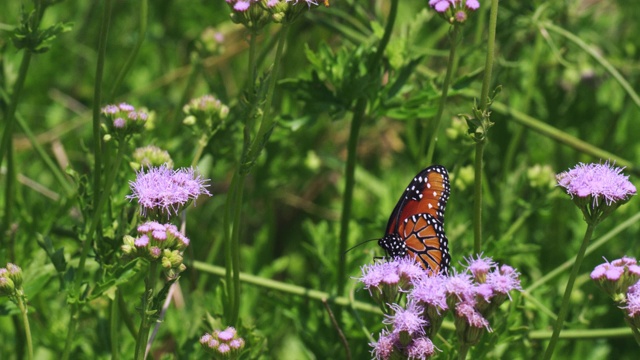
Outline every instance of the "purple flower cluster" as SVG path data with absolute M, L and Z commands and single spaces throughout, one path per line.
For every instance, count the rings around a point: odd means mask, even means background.
M 363 275 L 357 280 L 360 280 L 373 298 L 378 304 L 384 307 L 386 304 L 395 302 L 399 292 L 410 290 L 414 282 L 425 276 L 424 270 L 412 259 L 406 257 L 404 258 L 398 258 L 388 262 L 379 262 L 369 265 L 364 265 L 361 269 Z
M 429 5 L 442 15 L 444 19 L 452 23 L 456 22 L 461 23 L 466 22 L 469 12 L 478 10 L 480 6 L 479 0 L 429 0 Z
M 378 303 L 386 299 L 397 299 L 402 292 L 407 292 L 407 304 L 403 307 L 397 303 L 381 304 L 387 314 L 384 323 L 391 326 L 391 331 L 385 330 L 381 333 L 378 342 L 371 344 L 373 348 L 372 353 L 376 359 L 389 359 L 395 354 L 406 357 L 425 359 L 433 355 L 434 349 L 430 339 L 434 337 L 439 329 L 448 310 L 452 310 L 455 319 L 456 331 L 461 342 L 470 345 L 476 345 L 485 331 L 491 331 L 488 317 L 510 297 L 510 291 L 521 289 L 518 271 L 507 265 L 498 265 L 491 258 L 480 256 L 468 259 L 468 264 L 462 272 L 453 272 L 451 276 L 438 275 L 430 276 L 412 260 L 396 259 L 387 263 L 379 263 L 362 267 L 363 275 L 360 279 Z M 417 348 L 430 350 L 417 355 Z M 416 271 L 409 266 L 412 261 L 420 271 Z M 399 271 L 406 268 L 411 270 Z
M 617 301 L 624 299 L 624 295 L 632 284 L 636 283 L 640 278 L 640 267 L 635 258 L 628 257 L 624 256 L 611 262 L 606 262 L 595 267 L 591 274 L 591 278 L 610 296 Z
M 173 166 L 173 161 L 170 156 L 168 152 L 156 146 L 152 145 L 142 147 L 138 148 L 134 151 L 132 155 L 135 165 L 131 165 L 137 170 L 141 168 L 149 168 L 153 166 L 159 166 L 166 165 L 166 167 L 171 169 Z
M 210 192 L 206 189 L 207 185 L 208 179 L 204 179 L 192 168 L 182 168 L 177 170 L 173 170 L 164 165 L 157 167 L 152 167 L 137 173 L 136 180 L 129 183 L 133 194 L 127 196 L 127 199 L 137 199 L 140 206 L 142 215 L 148 215 L 148 212 L 152 212 L 166 215 L 177 214 L 180 209 L 196 199 L 201 195 L 206 195 L 211 196 Z
M 635 327 L 637 331 L 640 327 L 640 280 L 634 284 L 635 285 L 630 286 L 627 292 L 626 297 L 626 305 L 621 309 L 624 309 L 627 317 L 631 320 L 630 325 Z
M 595 267 L 591 274 L 591 278 L 625 311 L 625 315 L 627 319 L 627 323 L 637 331 L 640 327 L 640 266 L 635 258 L 625 256 L 610 262 L 606 262 Z
M 226 1 L 235 11 L 242 12 L 249 10 L 252 4 L 256 4 L 261 0 L 226 0 Z
M 112 104 L 106 106 L 101 109 L 101 112 L 107 119 L 106 125 L 109 132 L 109 136 L 114 135 L 120 140 L 125 136 L 131 135 L 142 131 L 149 117 L 148 113 L 144 111 L 137 111 L 132 105 L 125 103 L 121 103 L 117 105 Z
M 564 187 L 571 197 L 588 198 L 592 201 L 594 207 L 603 201 L 609 206 L 615 203 L 628 201 L 629 197 L 636 194 L 636 187 L 628 180 L 628 176 L 621 174 L 624 168 L 616 167 L 606 162 L 603 164 L 585 164 L 581 163 L 571 170 L 558 174 L 556 177 L 559 186 Z
M 126 256 L 133 257 L 135 256 L 145 258 L 150 261 L 159 261 L 167 278 L 172 279 L 187 268 L 183 263 L 182 251 L 189 245 L 189 239 L 181 233 L 175 225 L 171 224 L 161 224 L 154 221 L 150 221 L 138 226 L 138 237 L 136 238 L 128 235 L 124 237 L 124 243 L 121 248 Z
M 6 267 L 0 269 L 0 295 L 6 295 L 13 299 L 16 296 L 21 292 L 23 280 L 22 269 L 18 266 L 12 263 L 7 263 Z
M 237 335 L 236 329 L 232 327 L 229 327 L 224 330 L 215 330 L 212 334 L 206 333 L 200 338 L 201 345 L 209 352 L 216 356 L 221 356 L 226 359 L 236 359 L 241 352 L 245 345 L 245 341 Z
M 210 132 L 215 130 L 227 116 L 229 112 L 229 108 L 218 99 L 212 95 L 207 94 L 193 99 L 183 107 L 183 111 L 187 116 L 183 121 L 184 124 L 189 125 L 197 125 L 198 127 L 197 131 L 202 132 Z

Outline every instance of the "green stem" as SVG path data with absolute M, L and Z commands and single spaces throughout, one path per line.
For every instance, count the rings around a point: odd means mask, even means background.
M 461 31 L 460 30 L 460 26 L 453 25 L 450 37 L 450 47 L 447 68 L 439 104 L 429 139 L 429 146 L 427 151 L 425 164 L 430 165 L 433 160 L 433 156 L 435 149 L 435 145 L 444 109 L 446 105 L 449 87 L 453 71 L 454 65 L 456 62 L 456 51 Z M 422 143 L 423 145 L 420 153 L 423 154 L 424 142 L 427 137 L 425 133 L 422 137 Z M 424 132 L 428 131 L 428 127 L 425 126 Z
M 240 175 L 237 170 L 233 175 L 227 195 L 223 217 L 223 232 L 225 247 L 225 267 L 226 301 L 225 305 L 226 305 L 227 322 L 231 324 L 232 309 L 234 301 L 233 297 L 235 293 L 233 288 L 234 284 L 232 280 L 233 274 L 233 261 L 231 233 L 231 229 L 232 225 L 231 214 L 233 210 L 233 206 L 239 206 L 235 201 L 238 184 L 238 178 Z M 210 255 L 216 255 L 211 253 L 210 253 Z
M 82 281 L 86 260 L 88 253 L 92 246 L 94 236 L 102 214 L 102 209 L 109 197 L 111 188 L 114 182 L 125 153 L 127 142 L 123 139 L 119 140 L 119 144 L 115 161 L 105 184 L 104 188 L 99 191 L 100 195 L 93 214 L 88 232 L 87 233 L 87 237 L 83 242 L 83 247 L 76 274 L 76 283 L 78 284 Z
M 596 329 L 592 330 L 588 329 L 581 329 L 565 330 L 560 334 L 560 338 L 565 339 L 585 340 L 590 341 L 593 339 L 601 340 L 604 338 L 613 338 L 628 337 L 633 334 L 629 328 L 625 327 L 626 328 L 600 329 Z M 552 332 L 547 330 L 533 330 L 529 332 L 527 337 L 532 340 L 547 340 L 552 336 Z
M 343 296 L 347 277 L 346 274 L 346 260 L 345 255 L 348 245 L 349 227 L 353 198 L 353 191 L 355 183 L 355 169 L 357 153 L 357 147 L 359 132 L 364 119 L 367 102 L 367 98 L 360 98 L 355 106 L 353 118 L 351 124 L 347 150 L 347 161 L 345 167 L 345 184 L 340 225 L 339 243 L 337 256 L 338 260 L 337 283 L 337 294 Z
M 204 149 L 208 143 L 210 138 L 211 138 L 210 135 L 204 134 L 203 134 L 198 141 L 198 142 L 195 154 L 191 164 L 192 167 L 196 167 L 203 153 Z
M 383 36 L 378 45 L 375 56 L 372 60 L 370 70 L 375 69 L 380 64 L 383 57 L 384 52 L 390 40 L 393 29 L 397 16 L 398 4 L 398 0 L 392 0 L 390 6 L 389 14 L 387 20 L 387 22 Z
M 494 59 L 496 30 L 497 26 L 498 0 L 492 0 L 491 5 L 489 24 L 489 33 L 487 41 L 487 50 L 482 88 L 481 92 L 479 109 L 482 114 L 483 118 L 481 119 L 483 128 L 481 138 L 476 140 L 476 150 L 474 166 L 475 171 L 474 188 L 474 208 L 473 212 L 474 226 L 474 253 L 480 254 L 482 247 L 482 180 L 483 158 L 484 148 L 487 140 L 487 130 L 489 126 L 488 114 L 489 94 L 489 87 L 491 83 L 492 71 Z
M 120 140 L 116 160 L 103 189 L 100 192 L 100 196 L 98 201 L 85 238 L 82 244 L 82 251 L 80 257 L 79 264 L 75 275 L 74 282 L 75 292 L 79 289 L 84 273 L 85 266 L 89 251 L 92 247 L 92 245 L 99 220 L 102 214 L 101 210 L 109 196 L 111 188 L 115 180 L 116 175 L 124 157 L 127 141 Z M 78 312 L 81 308 L 82 304 L 78 302 L 72 308 L 65 348 L 62 359 L 65 360 L 69 358 L 71 347 L 77 324 L 79 319 Z
M 28 316 L 28 309 L 24 302 L 24 296 L 20 289 L 20 293 L 16 296 L 17 300 L 17 304 L 21 312 L 22 316 L 22 320 L 24 328 L 27 345 L 27 360 L 33 360 L 33 350 L 32 339 L 29 321 Z
M 357 147 L 359 132 L 365 116 L 368 100 L 363 97 L 358 99 L 354 108 L 347 148 L 347 162 L 345 165 L 345 187 L 343 197 L 342 211 L 340 225 L 339 244 L 338 248 L 337 295 L 344 295 L 346 280 L 346 261 L 345 254 L 347 250 L 349 231 L 349 224 L 353 199 L 353 190 L 355 183 L 355 168 L 357 152 Z M 385 49 L 389 42 L 397 14 L 398 4 L 398 0 L 392 0 L 385 31 L 374 56 L 369 64 L 369 73 L 373 75 L 373 70 L 377 68 L 382 59 Z
M 115 80 L 112 85 L 108 101 L 112 101 L 115 97 L 115 93 L 132 66 L 134 61 L 138 54 L 142 44 L 144 42 L 147 30 L 148 19 L 148 0 L 141 0 L 140 3 L 139 32 L 137 41 L 133 49 L 129 55 Z
M 496 112 L 509 116 L 513 121 L 521 124 L 540 134 L 572 148 L 582 153 L 601 159 L 608 159 L 615 162 L 618 166 L 627 167 L 636 172 L 638 167 L 634 163 L 619 156 L 601 149 L 556 128 L 542 121 L 510 107 L 503 103 L 494 101 L 491 106 Z
M 553 333 L 545 353 L 544 358 L 546 360 L 551 359 L 566 317 L 569 309 L 571 295 L 575 281 L 577 277 L 583 259 L 590 240 L 593 234 L 595 228 L 595 224 L 589 223 L 586 230 L 581 246 L 579 250 L 567 283 L 559 313 L 553 329 Z
M 600 52 L 585 42 L 579 37 L 564 29 L 550 23 L 545 23 L 537 24 L 541 27 L 556 33 L 564 37 L 573 42 L 594 58 L 599 63 L 605 68 L 623 88 L 631 98 L 636 105 L 636 106 L 640 107 L 640 97 L 626 79 L 615 68 Z
M 182 111 L 182 107 L 189 101 L 189 97 L 191 96 L 193 88 L 198 78 L 198 74 L 200 74 L 200 70 L 202 66 L 202 60 L 199 54 L 192 57 L 193 61 L 187 80 L 184 90 L 182 93 L 179 104 L 180 107 L 174 112 L 172 124 L 181 125 L 182 121 L 181 116 L 185 116 Z
M 105 8 L 102 19 L 99 36 L 98 51 L 98 57 L 96 67 L 96 76 L 94 86 L 94 94 L 92 108 L 92 130 L 94 149 L 94 175 L 93 180 L 94 202 L 94 206 L 98 203 L 100 195 L 103 191 L 100 191 L 101 187 L 102 171 L 102 145 L 100 119 L 100 111 L 102 99 L 102 84 L 104 69 L 106 58 L 106 48 L 111 16 L 111 0 L 105 0 Z
M 295 296 L 299 296 L 310 299 L 321 301 L 326 299 L 330 303 L 342 306 L 353 306 L 353 308 L 358 310 L 378 314 L 382 313 L 379 307 L 360 301 L 351 301 L 348 297 L 335 296 L 326 292 L 285 283 L 241 272 L 239 275 L 240 281 L 249 284 L 272 290 L 279 291 Z M 200 261 L 194 261 L 192 265 L 194 269 L 202 272 L 219 276 L 226 276 L 227 270 L 223 267 L 212 265 L 208 263 Z
M 237 327 L 239 316 L 241 287 L 240 284 L 240 232 L 242 220 L 242 207 L 245 176 L 239 173 L 238 182 L 238 186 L 235 190 L 235 195 L 234 204 L 235 204 L 233 220 L 233 227 L 231 239 L 231 253 L 233 292 L 233 301 L 231 304 L 231 324 Z
M 465 344 L 461 344 L 459 349 L 458 352 L 458 359 L 461 360 L 465 360 L 467 356 L 470 346 Z
M 241 167 L 247 165 L 251 166 L 261 152 L 268 139 L 270 133 L 274 125 L 274 118 L 271 114 L 271 108 L 280 65 L 283 51 L 289 27 L 289 24 L 283 24 L 282 29 L 279 34 L 279 37 L 272 72 L 270 76 L 266 98 L 261 121 L 258 131 L 248 150 L 245 164 L 241 164 Z
M 492 0 L 491 4 L 490 15 L 489 30 L 487 42 L 487 50 L 483 80 L 480 101 L 480 109 L 484 111 L 487 110 L 488 102 L 489 89 L 491 82 L 493 65 L 495 53 L 495 43 L 497 23 L 498 6 L 499 0 Z
M 119 350 L 119 321 L 120 317 L 118 295 L 120 291 L 119 289 L 116 289 L 116 293 L 113 300 L 111 300 L 110 313 L 110 336 L 111 352 L 112 360 L 118 360 L 120 355 Z
M 0 234 L 6 234 L 12 221 L 14 206 L 14 190 L 16 179 L 13 158 L 13 124 L 18 103 L 20 99 L 28 71 L 31 57 L 32 54 L 27 50 L 24 53 L 17 78 L 13 88 L 13 92 L 11 95 L 11 99 L 4 115 L 5 123 L 4 131 L 0 145 L 0 168 L 5 156 L 7 157 L 7 164 L 6 177 L 3 221 L 0 224 Z
M 63 189 L 66 195 L 70 197 L 74 195 L 74 190 L 69 183 L 63 173 L 48 154 L 41 144 L 38 141 L 28 125 L 21 116 L 17 115 L 15 119 L 18 125 L 24 134 L 28 139 L 31 145 L 32 146 L 58 183 Z
M 158 262 L 153 260 L 150 264 L 147 277 L 145 280 L 145 292 L 142 299 L 141 320 L 141 324 L 138 332 L 138 336 L 136 341 L 135 360 L 144 360 L 147 341 L 151 324 L 150 321 L 152 316 L 156 315 L 150 312 L 154 310 L 150 308 L 154 295 L 155 284 L 158 276 Z
M 624 230 L 630 227 L 640 221 L 640 213 L 636 213 L 636 214 L 619 225 L 592 243 L 586 251 L 585 256 L 590 254 L 615 237 Z M 575 257 L 568 260 L 550 272 L 546 273 L 544 276 L 532 283 L 529 287 L 524 290 L 525 293 L 531 293 L 540 286 L 545 284 L 555 277 L 566 272 L 569 267 L 576 261 Z
M 625 314 L 624 317 L 625 321 L 630 328 L 632 332 L 633 336 L 639 346 L 640 344 L 640 332 L 633 324 L 631 319 Z
M 474 173 L 475 171 L 474 186 L 473 223 L 474 235 L 474 254 L 481 254 L 482 244 L 482 199 L 483 195 L 482 190 L 483 156 L 486 140 L 482 139 L 476 143 L 475 150 Z
M 98 49 L 98 56 L 96 68 L 96 74 L 94 86 L 94 95 L 92 109 L 92 115 L 94 154 L 93 190 L 94 194 L 93 202 L 95 207 L 94 219 L 99 215 L 98 206 L 100 200 L 101 194 L 105 194 L 109 191 L 100 188 L 102 172 L 101 170 L 102 162 L 102 154 L 100 130 L 100 111 L 102 88 L 102 80 L 104 68 L 107 38 L 111 16 L 111 0 L 105 0 L 104 10 L 100 29 Z M 70 320 L 68 326 L 68 331 L 64 350 L 62 356 L 62 360 L 68 360 L 70 355 L 77 325 L 79 318 L 79 311 L 82 305 L 78 301 L 71 306 Z M 81 282 L 83 273 L 85 260 L 89 250 L 93 231 L 85 233 L 88 238 L 84 238 L 82 253 L 77 273 L 75 275 L 72 291 L 74 296 L 78 296 L 79 286 Z M 92 219 L 91 228 L 95 228 L 98 225 Z

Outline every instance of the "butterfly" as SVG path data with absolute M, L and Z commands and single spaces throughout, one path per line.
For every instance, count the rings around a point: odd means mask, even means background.
M 444 217 L 445 209 L 450 193 L 450 186 L 448 173 L 445 167 L 440 165 L 432 165 L 423 170 L 415 176 L 400 198 L 389 218 L 385 236 L 378 240 L 378 243 L 391 258 L 411 256 L 426 270 L 435 273 L 447 274 L 451 259 L 448 248 L 448 242 L 444 230 Z

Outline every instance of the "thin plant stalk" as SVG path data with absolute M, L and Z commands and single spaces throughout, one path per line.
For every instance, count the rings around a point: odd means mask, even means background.
M 425 164 L 430 165 L 432 162 L 435 149 L 435 145 L 441 121 L 446 105 L 448 93 L 456 59 L 456 51 L 461 32 L 461 26 L 453 25 L 450 34 L 450 47 L 447 68 L 445 78 L 442 86 L 442 91 L 438 108 L 434 121 L 434 124 L 429 139 L 429 146 L 427 151 Z M 422 136 L 423 142 L 426 141 L 426 134 Z M 425 127 L 425 133 L 429 128 Z
M 613 239 L 624 230 L 630 227 L 640 221 L 640 213 L 637 213 L 608 232 L 592 243 L 590 247 L 586 251 L 585 255 L 588 255 Z M 548 283 L 552 279 L 561 274 L 565 273 L 575 261 L 575 257 L 566 261 L 531 284 L 524 291 L 525 295 L 527 293 L 531 294 L 534 290 L 543 285 Z
M 259 155 L 263 148 L 274 125 L 274 118 L 270 111 L 272 105 L 275 88 L 277 81 L 277 77 L 283 51 L 289 27 L 289 24 L 284 23 L 280 32 L 272 71 L 270 77 L 262 117 L 258 131 L 253 140 L 248 150 L 246 158 L 250 165 Z
M 119 347 L 119 336 L 120 317 L 121 315 L 119 309 L 118 292 L 119 294 L 120 290 L 116 288 L 116 293 L 114 297 L 111 301 L 110 312 L 110 322 L 109 326 L 110 330 L 110 336 L 111 356 L 112 360 L 119 360 L 120 356 Z
M 474 230 L 474 253 L 481 253 L 482 243 L 482 176 L 484 147 L 485 147 L 487 134 L 483 130 L 482 137 L 476 142 L 474 168 L 475 172 L 474 187 L 474 206 L 473 210 Z M 489 95 L 489 87 L 491 82 L 495 48 L 495 42 L 497 23 L 498 6 L 499 0 L 492 0 L 491 5 L 489 23 L 489 32 L 487 42 L 487 50 L 484 74 L 480 99 L 480 106 L 479 108 L 483 115 L 488 113 Z
M 465 360 L 467 357 L 468 352 L 470 348 L 470 346 L 466 344 L 462 344 L 459 349 L 458 352 L 458 360 Z
M 214 258 L 218 254 L 221 244 L 229 244 L 230 234 L 230 214 L 231 210 L 230 206 L 236 183 L 236 174 L 234 173 L 228 193 L 223 217 L 224 229 L 224 242 L 219 241 L 214 243 L 207 254 L 206 261 L 209 263 L 213 262 Z M 253 89 L 255 85 L 256 67 L 256 40 L 258 33 L 252 30 L 249 34 L 249 50 L 248 73 L 249 77 L 248 82 L 248 88 Z M 244 152 L 250 145 L 250 130 L 253 124 L 245 123 L 244 138 L 243 142 Z M 231 253 L 229 253 L 227 259 L 227 263 L 229 266 L 229 278 L 227 279 L 227 288 L 229 295 L 231 288 Z M 207 274 L 203 274 L 198 281 L 198 288 L 203 288 L 203 287 L 207 280 Z M 230 250 L 229 246 L 226 247 Z M 249 119 L 246 120 L 248 123 Z
M 640 107 L 640 97 L 636 92 L 633 87 L 617 69 L 602 55 L 601 51 L 586 43 L 581 38 L 566 30 L 560 27 L 547 22 L 542 22 L 538 24 L 542 28 L 552 31 L 562 36 L 576 44 L 594 58 L 597 62 L 601 64 L 623 88 L 637 106 Z
M 345 255 L 347 248 L 349 233 L 349 221 L 351 217 L 351 212 L 353 197 L 353 190 L 355 183 L 355 169 L 357 145 L 360 128 L 365 117 L 365 113 L 368 101 L 365 97 L 358 99 L 355 105 L 347 148 L 347 162 L 345 166 L 345 187 L 343 198 L 338 251 L 337 257 L 338 261 L 337 284 L 337 292 L 339 296 L 344 295 L 346 280 L 346 260 Z M 373 69 L 376 69 L 382 59 L 385 49 L 388 45 L 397 15 L 398 4 L 398 0 L 392 0 L 390 6 L 388 18 L 384 33 L 374 57 L 369 64 L 369 73 L 374 74 Z M 340 312 L 338 316 L 340 319 Z
M 234 285 L 233 288 L 234 293 L 233 295 L 234 301 L 231 305 L 231 323 L 237 325 L 239 317 L 240 302 L 241 288 L 239 275 L 240 277 L 240 232 L 242 217 L 242 206 L 244 191 L 244 182 L 246 177 L 244 175 L 240 175 L 240 185 L 236 190 L 234 216 L 232 235 L 231 242 L 232 240 L 232 269 L 233 273 L 232 280 Z
M 248 169 L 258 157 L 263 149 L 274 125 L 274 119 L 271 110 L 280 65 L 289 25 L 284 23 L 280 32 L 272 72 L 270 76 L 261 121 L 257 133 L 251 142 L 247 142 L 249 133 L 245 131 L 245 145 L 241 162 L 233 177 L 230 191 L 227 198 L 224 217 L 224 230 L 227 247 L 225 251 L 227 275 L 226 273 L 229 317 L 230 324 L 236 325 L 239 317 L 241 284 L 239 276 L 240 270 L 240 251 L 239 236 L 242 220 L 242 204 L 245 180 Z M 255 46 L 255 41 L 250 41 L 250 46 Z M 255 56 L 250 56 L 251 61 L 255 61 Z M 250 64 L 248 68 L 253 69 L 254 65 Z M 231 222 L 227 221 L 231 215 Z M 253 72 L 250 69 L 250 78 Z
M 210 140 L 217 131 L 218 130 L 215 130 L 209 134 L 203 134 L 198 141 L 197 147 L 191 165 L 192 167 L 196 167 L 201 158 L 205 148 L 208 144 Z
M 565 290 L 560 310 L 554 326 L 552 336 L 545 352 L 544 357 L 545 360 L 549 360 L 552 356 L 569 309 L 571 295 L 573 288 L 576 279 L 587 248 L 594 231 L 596 224 L 588 222 L 586 231 L 580 248 L 577 255 L 568 280 Z
M 158 277 L 158 261 L 151 261 L 149 267 L 147 277 L 145 280 L 145 292 L 142 298 L 141 320 L 141 324 L 139 328 L 136 344 L 135 356 L 134 360 L 144 360 L 147 342 L 151 325 L 150 320 L 150 315 L 156 315 L 149 313 L 154 309 L 150 309 L 149 305 L 151 304 L 154 294 L 155 285 Z
M 5 190 L 4 215 L 0 227 L 0 234 L 6 234 L 12 220 L 14 205 L 14 190 L 16 179 L 13 158 L 13 124 L 18 103 L 20 99 L 28 71 L 32 54 L 29 50 L 25 50 L 20 66 L 17 79 L 14 84 L 13 91 L 10 101 L 4 115 L 5 126 L 4 131 L 0 145 L 0 167 L 5 156 L 7 157 L 7 162 Z M 12 248 L 13 244 L 7 247 Z
M 640 332 L 632 323 L 630 318 L 625 314 L 625 322 L 627 323 L 631 330 L 634 338 L 638 345 L 640 345 Z
M 21 312 L 22 316 L 22 320 L 24 328 L 27 346 L 27 360 L 34 360 L 33 353 L 33 348 L 32 339 L 29 321 L 28 316 L 28 309 L 24 301 L 24 297 L 22 294 L 18 294 L 17 299 L 17 304 Z
M 347 250 L 349 230 L 349 224 L 351 213 L 353 198 L 353 191 L 355 183 L 355 176 L 356 154 L 359 132 L 364 119 L 367 102 L 366 98 L 360 98 L 356 105 L 351 123 L 349 138 L 347 148 L 347 160 L 345 168 L 345 187 L 344 191 L 340 227 L 338 252 L 337 293 L 343 295 L 346 282 L 346 261 L 345 254 Z
M 175 281 L 170 287 L 160 312 L 158 316 L 158 320 L 155 325 L 153 330 L 147 342 L 145 352 L 145 357 L 147 356 L 151 349 L 152 344 L 158 332 L 160 325 L 163 321 L 172 299 L 173 299 L 176 289 L 179 285 L 178 281 Z M 186 210 L 182 210 L 180 218 L 180 231 L 184 236 L 186 233 Z
M 94 96 L 92 109 L 93 121 L 94 167 L 93 181 L 94 193 L 94 219 L 101 211 L 98 207 L 101 195 L 107 193 L 106 189 L 100 190 L 102 173 L 101 169 L 102 163 L 102 148 L 100 132 L 100 108 L 102 92 L 102 82 L 105 60 L 106 46 L 111 17 L 112 0 L 105 0 L 104 10 L 99 34 L 98 55 L 96 70 L 96 75 L 94 85 Z M 79 316 L 80 304 L 76 303 L 72 305 L 65 346 L 61 359 L 65 360 L 69 359 L 70 354 Z M 84 241 L 82 253 L 77 273 L 75 275 L 73 290 L 77 294 L 83 273 L 86 256 L 90 247 L 90 240 L 94 235 L 89 231 L 88 236 Z M 92 220 L 91 227 L 96 228 L 97 222 Z
M 140 3 L 139 26 L 139 32 L 137 41 L 133 49 L 130 53 L 112 85 L 108 101 L 110 101 L 115 98 L 116 91 L 131 68 L 138 54 L 142 44 L 144 42 L 147 30 L 148 20 L 148 0 L 141 0 Z

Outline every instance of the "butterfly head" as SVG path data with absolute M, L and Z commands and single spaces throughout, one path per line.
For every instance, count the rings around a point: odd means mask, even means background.
M 400 257 L 404 257 L 407 253 L 407 248 L 405 243 L 401 237 L 397 234 L 387 234 L 382 238 L 378 240 L 378 245 L 383 248 L 389 257 L 393 258 Z

